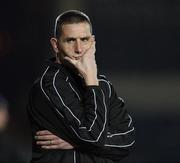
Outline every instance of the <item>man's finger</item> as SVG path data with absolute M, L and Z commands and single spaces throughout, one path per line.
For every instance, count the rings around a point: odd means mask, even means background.
M 45 145 L 41 146 L 41 148 L 46 149 L 73 149 L 74 147 L 68 144 L 66 145 L 61 146 L 57 145 L 53 145 L 49 146 Z
M 68 143 L 66 141 L 60 138 L 53 140 L 49 140 L 37 141 L 36 144 L 39 145 L 58 145 L 62 143 Z
M 50 140 L 46 141 L 37 141 L 36 144 L 39 145 L 50 145 L 52 141 L 48 141 Z
M 74 65 L 76 65 L 77 61 L 78 60 L 74 60 L 69 57 L 66 56 L 63 58 L 71 64 Z
M 42 130 L 37 132 L 36 131 L 36 135 L 48 135 L 52 134 L 50 131 L 46 130 Z
M 40 136 L 36 135 L 34 138 L 37 140 L 50 140 L 57 139 L 57 136 L 55 135 L 44 135 Z
M 52 145 L 50 146 L 45 145 L 41 146 L 41 148 L 46 149 L 58 149 L 58 145 Z

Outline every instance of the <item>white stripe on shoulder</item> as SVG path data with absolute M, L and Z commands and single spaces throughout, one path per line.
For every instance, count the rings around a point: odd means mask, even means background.
M 42 82 L 45 75 L 49 68 L 49 66 L 48 66 L 42 76 L 40 82 L 40 86 L 42 91 L 48 100 L 50 101 L 50 99 L 46 93 L 45 92 L 43 88 Z M 60 113 L 60 117 L 61 115 L 64 119 L 64 117 L 59 111 L 56 107 L 55 109 L 58 113 L 59 115 Z
M 40 86 L 42 91 L 49 101 L 50 101 L 49 97 L 48 97 L 43 88 L 42 83 L 44 77 L 49 68 L 49 66 L 48 66 L 42 76 L 40 80 Z

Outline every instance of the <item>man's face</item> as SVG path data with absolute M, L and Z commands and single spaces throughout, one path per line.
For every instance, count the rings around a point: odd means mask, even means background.
M 94 37 L 91 33 L 90 26 L 87 22 L 81 22 L 83 23 L 66 24 L 62 25 L 62 30 L 60 38 L 57 41 L 58 52 L 57 54 L 58 58 L 59 58 L 63 59 L 65 55 L 73 59 L 80 59 L 91 46 L 92 42 L 94 41 Z

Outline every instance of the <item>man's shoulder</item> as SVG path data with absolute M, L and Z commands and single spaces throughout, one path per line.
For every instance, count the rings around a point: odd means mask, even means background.
M 51 66 L 47 66 L 41 73 L 36 81 L 39 82 L 48 82 L 46 81 L 51 82 L 53 82 L 55 80 L 66 80 L 67 76 L 68 76 L 64 68 L 62 67 Z
M 60 69 L 53 67 L 49 66 L 45 68 L 41 73 L 34 81 L 32 85 L 31 90 L 37 91 L 39 90 L 44 91 L 46 89 L 51 89 L 52 87 L 56 87 L 56 86 L 64 88 L 66 84 L 69 77 L 63 70 L 59 68 Z

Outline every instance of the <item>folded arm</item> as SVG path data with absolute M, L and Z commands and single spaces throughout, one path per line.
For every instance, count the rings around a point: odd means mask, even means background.
M 109 158 L 113 160 L 118 160 L 128 155 L 130 151 L 134 145 L 135 139 L 134 141 L 135 134 L 134 127 L 133 125 L 131 116 L 127 113 L 127 111 L 124 106 L 124 102 L 121 98 L 117 97 L 113 87 L 112 86 L 107 80 L 103 79 L 99 80 L 104 83 L 107 87 L 106 87 L 108 91 L 104 91 L 106 95 L 106 102 L 108 103 L 107 108 L 108 117 L 106 131 L 103 136 L 104 142 L 100 147 L 98 151 L 96 149 L 96 153 L 97 153 L 103 157 L 105 157 Z M 48 149 L 52 149 L 55 147 L 52 145 L 56 145 L 57 149 L 65 149 L 68 147 L 73 148 L 73 145 L 65 143 L 68 143 L 64 141 L 63 143 L 66 144 L 64 147 L 61 146 L 62 140 L 59 136 L 59 141 L 57 141 L 52 144 L 48 144 L 49 138 L 46 143 L 48 147 Z M 90 131 L 90 127 L 91 129 L 93 123 L 91 121 L 91 125 L 88 125 L 88 127 L 86 127 L 86 130 Z M 46 136 L 44 135 L 43 135 L 43 131 L 40 131 L 36 133 L 38 134 L 36 135 Z M 77 143 L 76 147 L 81 148 L 81 143 Z M 92 109 L 91 111 L 92 118 L 95 112 Z M 43 147 L 41 143 L 45 142 L 43 139 L 40 144 Z M 96 116 L 95 115 L 93 121 L 94 120 Z

